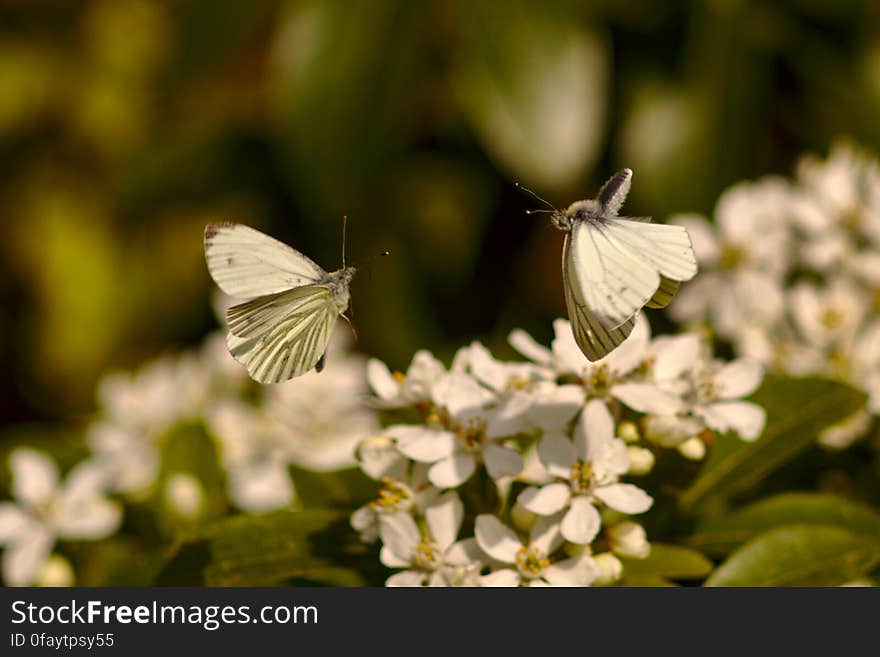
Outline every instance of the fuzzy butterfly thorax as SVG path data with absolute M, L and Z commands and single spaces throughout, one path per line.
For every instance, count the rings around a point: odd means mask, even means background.
M 602 208 L 596 200 L 590 199 L 578 201 L 573 203 L 564 211 L 556 211 L 551 216 L 551 220 L 554 226 L 560 230 L 567 232 L 571 230 L 575 224 L 580 221 L 588 221 L 595 222 L 603 220 L 603 213 Z
M 354 266 L 346 266 L 341 269 L 328 274 L 328 285 L 331 290 L 332 299 L 340 314 L 346 311 L 350 302 L 350 298 L 349 285 L 357 270 Z

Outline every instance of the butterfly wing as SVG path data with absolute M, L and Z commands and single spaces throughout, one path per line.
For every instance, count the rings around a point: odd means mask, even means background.
M 651 299 L 660 284 L 660 276 L 654 267 L 644 258 L 606 229 L 610 221 L 583 220 L 575 224 L 566 239 L 563 255 L 563 272 L 570 294 L 577 303 L 587 309 L 595 320 L 607 330 L 620 326 L 634 315 Z
M 616 348 L 630 335 L 634 324 L 636 313 L 615 327 L 609 329 L 600 321 L 587 302 L 585 293 L 578 279 L 573 276 L 573 267 L 565 264 L 570 258 L 571 236 L 567 234 L 563 254 L 563 279 L 567 308 L 574 338 L 584 355 L 591 361 L 599 360 Z
M 227 312 L 229 330 L 227 344 L 233 356 L 246 367 L 252 379 L 261 383 L 278 383 L 303 374 L 316 367 L 325 353 L 335 321 L 339 314 L 337 307 L 333 301 L 330 288 L 325 285 L 309 285 L 262 297 L 231 307 Z
M 655 293 L 646 305 L 646 307 L 656 309 L 665 307 L 670 303 L 680 286 L 680 282 L 661 276 L 660 285 Z
M 632 171 L 627 168 L 617 172 L 600 189 L 596 199 L 599 203 L 603 211 L 603 215 L 612 216 L 617 215 L 625 200 L 631 187 Z
M 288 245 L 245 225 L 232 223 L 217 223 L 206 226 L 204 241 L 207 265 L 213 279 L 224 292 L 237 298 L 253 298 L 276 293 L 300 286 L 318 283 L 326 279 L 327 273 L 314 262 Z
M 652 265 L 664 277 L 678 282 L 690 280 L 697 272 L 697 264 L 688 232 L 684 226 L 656 224 L 622 218 L 617 218 L 605 223 L 605 229 L 612 237 L 628 247 Z

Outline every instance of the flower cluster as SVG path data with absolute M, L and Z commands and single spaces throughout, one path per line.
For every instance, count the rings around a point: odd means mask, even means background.
M 880 164 L 848 143 L 835 146 L 826 161 L 806 157 L 800 162 L 795 181 L 772 177 L 737 185 L 724 192 L 716 207 L 714 225 L 698 216 L 677 216 L 671 220 L 688 227 L 701 270 L 701 276 L 683 289 L 669 311 L 680 322 L 705 321 L 719 337 L 731 342 L 738 354 L 756 359 L 771 370 L 792 375 L 817 374 L 848 382 L 869 393 L 868 409 L 824 434 L 823 443 L 844 446 L 867 431 L 871 415 L 880 412 L 880 239 Z
M 223 335 L 213 334 L 195 351 L 158 358 L 132 373 L 107 374 L 98 387 L 99 414 L 84 430 L 89 455 L 75 466 L 60 485 L 58 468 L 48 455 L 29 448 L 14 449 L 9 458 L 14 501 L 0 503 L 0 546 L 5 546 L 2 565 L 3 580 L 10 585 L 44 584 L 69 585 L 75 581 L 71 565 L 61 554 L 50 554 L 56 540 L 100 540 L 118 531 L 122 518 L 122 501 L 137 502 L 156 500 L 174 516 L 183 520 L 197 520 L 203 513 L 205 493 L 200 479 L 187 469 L 170 470 L 161 466 L 166 443 L 176 430 L 187 425 L 203 426 L 214 443 L 232 506 L 254 513 L 296 504 L 296 492 L 288 467 L 292 465 L 318 471 L 338 470 L 354 466 L 356 443 L 379 428 L 375 411 L 361 403 L 367 391 L 365 358 L 345 351 L 345 345 L 338 341 L 323 373 L 311 372 L 290 383 L 257 388 L 227 351 Z
M 656 449 L 675 448 L 688 458 L 701 459 L 713 431 L 735 431 L 745 440 L 755 440 L 764 428 L 764 410 L 743 398 L 759 387 L 764 370 L 753 360 L 717 361 L 696 333 L 651 339 L 647 321 L 640 315 L 629 339 L 599 362 L 589 363 L 577 347 L 567 320 L 554 322 L 555 338 L 548 349 L 519 329 L 508 340 L 527 362 L 502 362 L 478 342 L 459 350 L 448 370 L 428 352 L 417 352 L 407 373 L 393 373 L 379 360 L 370 360 L 367 374 L 378 406 L 394 421 L 362 442 L 357 453 L 363 472 L 382 483 L 378 497 L 353 514 L 352 525 L 366 542 L 381 540 L 381 563 L 400 571 L 388 578 L 387 585 L 481 585 L 485 586 L 610 584 L 622 575 L 621 557 L 644 558 L 650 549 L 643 528 L 627 517 L 648 511 L 654 501 L 643 489 L 623 479 L 651 471 Z M 473 536 L 459 537 L 463 527 L 473 528 Z

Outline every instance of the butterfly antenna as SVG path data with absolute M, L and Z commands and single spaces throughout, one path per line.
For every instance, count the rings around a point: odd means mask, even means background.
M 342 267 L 344 270 L 346 265 L 345 262 L 346 231 L 347 223 L 347 215 L 344 215 L 343 219 L 342 240 Z
M 529 210 L 525 211 L 527 215 L 538 213 L 553 213 L 558 211 L 553 205 L 530 189 L 523 186 L 517 182 L 515 184 L 517 188 L 521 189 L 526 192 L 539 201 L 547 205 L 549 209 Z

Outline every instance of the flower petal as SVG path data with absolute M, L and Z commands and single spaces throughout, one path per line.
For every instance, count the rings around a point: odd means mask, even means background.
M 572 498 L 570 507 L 564 516 L 561 523 L 561 534 L 568 542 L 584 545 L 591 543 L 598 533 L 601 525 L 601 519 L 598 511 L 588 497 L 582 496 Z
M 538 456 L 542 464 L 552 476 L 568 477 L 573 463 L 577 460 L 577 454 L 572 443 L 563 433 L 550 433 L 544 435 L 539 442 L 537 450 Z
M 494 444 L 490 444 L 485 447 L 483 451 L 483 459 L 487 470 L 491 477 L 496 480 L 506 476 L 514 476 L 519 474 L 523 469 L 524 464 L 522 456 L 514 449 Z
M 23 586 L 31 584 L 36 578 L 49 555 L 56 538 L 46 526 L 34 524 L 21 538 L 6 548 L 2 556 L 2 565 L 3 577 L 7 586 Z
M 562 545 L 564 541 L 559 527 L 562 514 L 558 513 L 551 516 L 539 516 L 536 520 L 530 531 L 530 545 L 538 548 L 546 554 L 549 555 Z
M 431 463 L 448 457 L 453 454 L 458 443 L 456 435 L 447 431 L 435 430 L 420 426 L 412 425 L 396 425 L 386 429 L 386 434 L 394 438 L 399 452 L 410 459 L 420 462 Z
M 674 414 L 684 409 L 683 401 L 677 396 L 652 384 L 646 383 L 626 383 L 614 385 L 611 390 L 611 394 L 631 409 L 642 413 L 663 414 Z
M 521 581 L 518 573 L 512 569 L 500 569 L 480 577 L 481 586 L 486 587 L 518 587 Z
M 10 467 L 13 479 L 13 496 L 17 499 L 25 502 L 32 506 L 40 506 L 48 503 L 58 487 L 58 471 L 54 462 L 45 454 L 33 449 L 21 447 L 14 449 L 10 456 Z
M 390 401 L 394 400 L 398 397 L 400 389 L 398 384 L 395 380 L 386 364 L 375 358 L 369 358 L 367 365 L 367 380 L 370 387 L 377 396 L 384 401 Z
M 502 524 L 495 516 L 488 514 L 481 514 L 476 519 L 474 533 L 477 541 L 481 549 L 492 558 L 503 563 L 515 563 L 517 554 L 523 546 L 516 534 L 508 527 Z
M 594 399 L 587 403 L 575 427 L 574 442 L 577 457 L 584 461 L 595 460 L 597 455 L 605 452 L 607 444 L 614 440 L 614 421 L 607 407 L 603 401 Z
M 23 510 L 13 503 L 9 502 L 2 502 L 0 505 L 0 545 L 4 545 L 14 541 L 18 537 L 25 532 L 31 521 L 31 517 Z
M 406 512 L 400 512 L 395 514 L 382 514 L 379 519 L 379 534 L 385 548 L 401 561 L 408 563 L 412 560 L 413 553 L 421 541 L 421 534 L 412 516 Z
M 694 412 L 701 416 L 709 427 L 718 431 L 735 430 L 743 440 L 752 441 L 760 437 L 766 422 L 766 413 L 762 407 L 750 402 L 740 402 L 726 401 L 695 408 Z
M 563 429 L 578 412 L 582 408 L 584 400 L 584 389 L 580 386 L 571 384 L 559 385 L 548 381 L 535 384 L 531 408 L 528 415 L 530 421 L 535 427 L 544 431 L 558 431 Z
M 508 341 L 511 346 L 524 357 L 534 362 L 545 366 L 550 365 L 552 357 L 552 353 L 549 349 L 538 343 L 525 331 L 521 329 L 515 329 L 509 334 Z
M 561 483 L 555 483 L 540 487 L 529 487 L 523 490 L 517 499 L 518 503 L 530 512 L 543 516 L 552 515 L 560 511 L 568 504 L 570 497 L 570 489 L 568 485 Z
M 485 557 L 478 544 L 475 538 L 467 538 L 452 544 L 446 551 L 444 555 L 444 563 L 451 565 L 471 565 L 485 560 Z
M 763 368 L 759 363 L 750 359 L 740 358 L 722 367 L 715 377 L 715 383 L 721 388 L 719 397 L 723 399 L 733 399 L 746 396 L 755 391 L 763 379 Z
M 116 502 L 96 497 L 90 501 L 73 505 L 61 505 L 57 513 L 53 518 L 54 527 L 62 538 L 95 540 L 106 537 L 115 532 L 120 526 L 122 519 L 122 509 Z
M 622 483 L 617 483 L 599 487 L 592 491 L 594 495 L 612 509 L 629 514 L 641 513 L 648 510 L 653 505 L 653 499 L 641 489 L 634 485 Z
M 425 584 L 426 573 L 421 571 L 408 570 L 396 573 L 388 578 L 385 583 L 386 587 L 421 587 Z
M 432 390 L 432 396 L 435 403 L 447 409 L 452 416 L 459 416 L 466 412 L 471 413 L 484 407 L 495 399 L 495 395 L 470 375 L 460 372 L 451 372 L 435 383 Z
M 432 465 L 428 472 L 428 478 L 430 482 L 439 488 L 455 488 L 469 479 L 476 469 L 476 461 L 472 454 L 458 453 L 439 461 Z
M 661 336 L 653 340 L 651 344 L 651 350 L 655 357 L 653 368 L 653 373 L 655 381 L 668 381 L 679 376 L 684 372 L 692 369 L 698 360 L 700 345 L 700 337 L 694 333 L 674 336 Z
M 543 578 L 550 584 L 557 587 L 570 587 L 589 586 L 600 573 L 592 558 L 588 555 L 578 555 L 578 556 L 559 561 L 544 569 L 542 573 Z
M 455 542 L 458 533 L 463 519 L 464 511 L 463 505 L 459 497 L 455 492 L 449 491 L 438 498 L 425 511 L 426 521 L 430 535 L 437 543 L 440 549 L 444 551 Z

